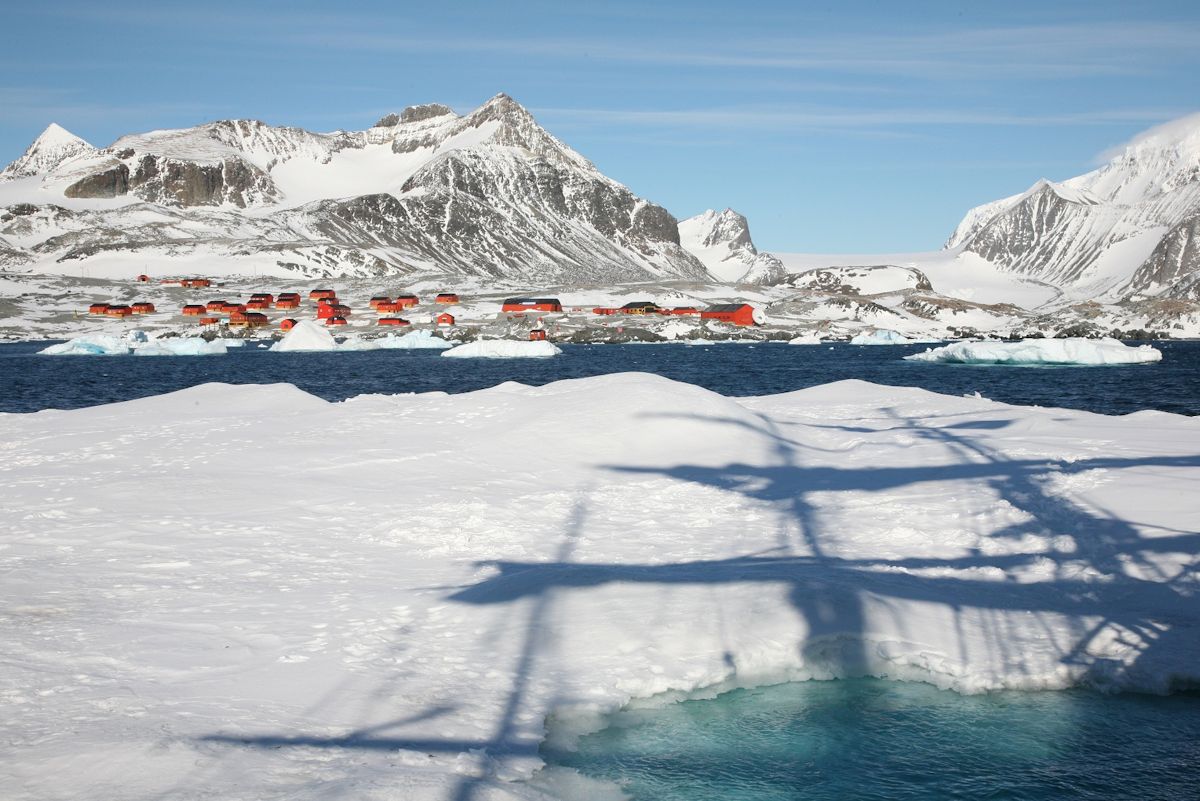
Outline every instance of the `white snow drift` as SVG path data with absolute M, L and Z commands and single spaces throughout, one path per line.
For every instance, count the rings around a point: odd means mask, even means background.
M 638 697 L 786 680 L 869 674 L 971 691 L 1088 685 L 1161 691 L 1200 679 L 1200 505 L 1200 420 L 1156 412 L 1110 417 L 1070 410 L 1029 408 L 850 381 L 770 397 L 734 399 L 655 376 L 626 373 L 532 387 L 509 384 L 470 394 L 376 395 L 330 404 L 289 386 L 206 385 L 168 395 L 82 410 L 0 415 L 5 515 L 0 516 L 0 643 L 0 781 L 6 799 L 96 798 L 411 799 L 545 799 L 520 781 L 539 766 L 537 751 L 550 711 L 577 722 Z
M 1162 360 L 1161 352 L 1149 345 L 1129 346 L 1115 339 L 1101 339 L 1066 338 L 1062 339 L 1035 339 L 1012 342 L 981 341 L 959 342 L 904 357 L 906 360 L 966 364 L 1036 365 L 1067 365 L 1088 366 L 1149 363 Z

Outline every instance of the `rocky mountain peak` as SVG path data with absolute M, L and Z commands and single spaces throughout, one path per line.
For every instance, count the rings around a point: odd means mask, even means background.
M 51 123 L 34 141 L 21 157 L 11 163 L 0 173 L 0 177 L 15 178 L 43 174 L 69 159 L 83 154 L 95 152 L 95 148 L 83 139 L 71 133 L 55 123 Z
M 408 124 L 446 116 L 457 116 L 453 110 L 444 104 L 433 103 L 408 106 L 400 113 L 389 113 L 374 124 L 373 128 L 392 128 L 402 124 Z
M 518 148 L 558 166 L 567 166 L 599 174 L 592 163 L 553 136 L 538 124 L 531 113 L 509 95 L 501 92 L 474 111 L 462 118 L 459 130 L 482 127 L 490 123 L 495 124 L 495 128 L 486 141 L 492 144 Z

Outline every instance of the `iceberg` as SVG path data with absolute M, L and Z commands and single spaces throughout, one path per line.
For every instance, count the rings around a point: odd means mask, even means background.
M 456 346 L 444 351 L 441 355 L 445 357 L 460 358 L 544 358 L 559 355 L 563 352 L 555 345 L 547 341 L 491 340 L 481 340 Z
M 893 330 L 883 329 L 876 329 L 869 332 L 862 332 L 854 336 L 848 343 L 855 345 L 884 345 L 911 344 L 912 340 Z
M 375 341 L 379 348 L 388 349 L 438 349 L 445 350 L 453 347 L 452 343 L 434 335 L 432 331 L 426 330 L 415 330 L 400 336 L 390 334 Z
M 286 333 L 282 339 L 272 345 L 271 352 L 323 352 L 334 351 L 338 349 L 338 344 L 332 335 L 325 327 L 310 320 L 302 320 Z
M 122 337 L 107 335 L 87 335 L 72 339 L 67 342 L 49 346 L 37 352 L 41 355 L 125 355 L 131 351 L 131 343 Z
M 1065 338 L 1061 339 L 1030 339 L 1017 342 L 977 341 L 959 342 L 904 357 L 906 360 L 939 363 L 1026 366 L 1048 365 L 1069 366 L 1090 366 L 1152 363 L 1162 360 L 1162 352 L 1148 345 L 1133 347 L 1114 339 Z
M 227 345 L 225 341 L 218 339 L 208 341 L 198 337 L 182 337 L 156 340 L 151 341 L 134 349 L 133 354 L 137 356 L 188 356 L 225 355 L 227 351 Z

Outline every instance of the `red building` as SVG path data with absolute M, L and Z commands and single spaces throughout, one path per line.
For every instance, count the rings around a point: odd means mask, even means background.
M 448 325 L 452 326 L 455 325 L 455 317 L 448 312 L 443 312 L 435 317 L 435 323 L 438 325 Z
M 546 340 L 547 334 L 545 329 L 539 329 L 532 329 L 529 333 L 529 337 L 530 341 L 541 341 Z
M 269 293 L 253 293 L 250 297 L 250 302 L 264 302 L 269 305 L 273 303 L 275 299 L 273 295 Z
M 387 296 L 375 296 L 370 299 L 369 304 L 370 308 L 377 310 L 381 304 L 391 305 L 391 298 Z
M 276 302 L 294 302 L 298 304 L 301 300 L 299 293 L 289 292 L 281 293 L 276 297 Z
M 336 316 L 334 317 L 330 317 L 326 319 L 326 326 L 342 326 L 347 325 L 347 321 L 344 317 Z
M 612 307 L 596 307 L 592 309 L 593 314 L 605 316 L 617 314 L 617 309 Z
M 522 313 L 530 311 L 553 312 L 562 312 L 562 307 L 559 299 L 549 298 L 510 298 L 503 301 L 502 312 L 507 313 Z
M 709 306 L 701 314 L 702 319 L 709 319 L 741 326 L 748 326 L 764 323 L 764 318 L 761 312 L 748 304 L 738 304 L 724 304 Z
M 411 324 L 409 320 L 397 317 L 384 317 L 378 319 L 378 325 L 385 326 L 407 326 Z
M 638 315 L 657 313 L 660 309 L 655 303 L 648 301 L 637 301 L 628 303 L 622 306 L 618 311 L 625 314 Z
M 286 318 L 280 321 L 280 329 L 283 331 L 289 331 L 296 325 L 297 321 L 291 318 Z
M 269 325 L 269 321 L 266 315 L 258 312 L 235 312 L 230 315 L 229 324 L 230 327 L 251 327 L 249 328 L 263 327 Z
M 203 316 L 207 310 L 205 306 L 197 304 L 189 304 L 182 307 L 181 313 L 186 316 Z
M 402 309 L 418 305 L 419 303 L 419 298 L 415 295 L 408 294 L 406 295 L 399 295 L 396 299 L 395 303 L 400 304 L 400 308 Z
M 189 278 L 187 279 L 181 279 L 179 282 L 182 287 L 193 288 L 201 288 L 211 286 L 211 280 L 204 278 Z
M 137 282 L 150 282 L 150 277 L 145 274 L 141 274 L 137 276 Z
M 101 315 L 106 314 L 110 304 L 106 303 L 94 303 L 89 306 L 89 314 Z
M 677 316 L 700 316 L 702 313 L 700 309 L 693 307 L 676 307 L 669 309 L 660 309 L 658 314 Z
M 454 293 L 439 293 L 435 299 L 435 303 L 440 304 L 455 304 L 459 303 L 459 296 Z
M 206 326 L 209 325 L 214 325 L 219 323 L 219 318 L 215 317 L 202 317 L 198 320 L 198 324 Z
M 206 310 L 210 312 L 219 312 L 226 306 L 228 302 L 223 300 L 215 300 L 207 302 L 206 306 Z
M 346 317 L 350 315 L 351 309 L 334 301 L 326 300 L 322 300 L 318 302 L 317 313 L 317 318 L 327 320 L 334 317 Z
M 285 299 L 282 295 L 274 304 L 276 309 L 295 309 L 299 308 L 300 304 L 299 298 L 293 299 Z
M 109 305 L 104 313 L 108 316 L 121 318 L 131 316 L 134 314 L 133 309 L 127 305 Z
M 330 289 L 312 289 L 309 294 L 309 300 L 336 299 L 336 290 Z
M 148 314 L 156 312 L 153 304 L 148 302 L 135 302 L 131 307 L 134 314 Z

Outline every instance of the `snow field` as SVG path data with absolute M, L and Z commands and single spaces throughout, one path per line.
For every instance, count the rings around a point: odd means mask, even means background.
M 858 675 L 923 680 L 969 693 L 1002 687 L 1049 689 L 1079 684 L 1160 692 L 1200 677 L 1200 613 L 1194 603 L 1200 512 L 1191 500 L 1200 469 L 1196 420 L 1151 411 L 1120 418 L 1056 409 L 1034 409 L 849 381 L 776 396 L 734 399 L 652 375 L 621 374 L 529 387 L 511 383 L 465 395 L 363 396 L 332 405 L 289 386 L 206 386 L 111 406 L 0 417 L 5 516 L 0 517 L 0 567 L 6 576 L 0 613 L 0 783 L 10 798 L 122 797 L 449 799 L 543 798 L 525 779 L 540 766 L 537 750 L 551 712 L 578 725 L 634 698 L 669 697 L 783 680 Z

